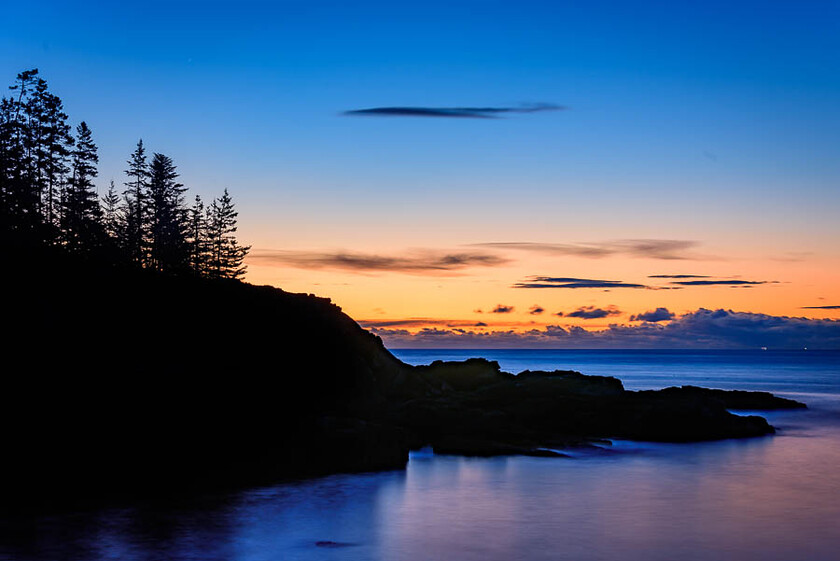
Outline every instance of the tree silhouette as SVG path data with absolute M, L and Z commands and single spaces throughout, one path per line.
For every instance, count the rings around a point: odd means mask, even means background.
M 250 246 L 240 246 L 233 234 L 237 229 L 237 219 L 238 213 L 235 209 L 227 188 L 221 197 L 213 200 L 209 209 L 207 218 L 210 255 L 208 275 L 215 278 L 226 278 L 239 279 L 246 271 L 247 267 L 243 265 L 244 258 L 250 250 Z
M 72 152 L 72 179 L 66 184 L 62 200 L 62 214 L 61 221 L 63 242 L 72 251 L 90 251 L 100 244 L 102 239 L 101 211 L 93 183 L 93 178 L 99 175 L 96 166 L 98 162 L 97 148 L 92 139 L 92 132 L 83 120 L 77 127 L 76 145 Z
M 120 198 L 116 191 L 113 179 L 106 194 L 102 199 L 102 223 L 105 234 L 113 241 L 116 242 L 124 237 L 125 227 L 125 222 L 120 202 Z
M 143 141 L 140 139 L 128 162 L 128 168 L 125 172 L 130 180 L 124 184 L 129 188 L 124 193 L 126 222 L 125 237 L 123 245 L 131 261 L 138 265 L 145 265 L 146 259 L 148 201 L 147 191 L 149 174 Z
M 186 213 L 184 206 L 184 194 L 186 190 L 183 185 L 175 181 L 179 175 L 170 157 L 155 152 L 149 170 L 150 252 L 150 267 L 158 271 L 167 272 L 179 272 L 188 268 L 188 255 Z
M 59 203 L 59 193 L 69 170 L 68 161 L 74 141 L 71 132 L 71 127 L 67 122 L 68 116 L 63 110 L 63 103 L 58 97 L 47 91 L 46 81 L 38 79 L 35 96 L 39 119 L 38 128 L 38 145 L 35 150 L 37 175 L 42 193 L 41 209 L 45 223 L 54 229 L 58 226 Z
M 200 196 L 196 194 L 194 203 L 188 212 L 188 224 L 189 266 L 193 273 L 199 276 L 207 275 L 209 256 L 209 245 L 207 219 L 203 202 Z
M 19 73 L 11 88 L 12 96 L 0 98 L 0 234 L 3 242 L 48 245 L 122 266 L 128 263 L 168 274 L 192 273 L 199 276 L 238 279 L 245 273 L 244 258 L 251 247 L 240 245 L 234 235 L 237 228 L 237 213 L 227 190 L 207 208 L 199 196 L 188 210 L 184 202 L 185 187 L 177 182 L 178 174 L 171 158 L 157 152 L 148 164 L 144 143 L 140 139 L 128 160 L 126 188 L 121 201 L 113 181 L 100 201 L 93 182 L 97 175 L 98 155 L 90 127 L 83 121 L 77 126 L 74 140 L 61 99 L 48 91 L 47 82 L 39 77 L 37 68 Z
M 38 230 L 41 223 L 39 210 L 40 195 L 33 181 L 34 172 L 32 155 L 34 143 L 30 127 L 32 120 L 30 113 L 33 106 L 30 100 L 38 71 L 34 69 L 19 73 L 14 84 L 9 88 L 14 92 L 13 96 L 2 100 L 2 110 L 0 138 L 0 159 L 4 168 L 2 187 L 4 202 L 4 210 L 8 213 L 6 227 L 13 232 L 31 234 Z

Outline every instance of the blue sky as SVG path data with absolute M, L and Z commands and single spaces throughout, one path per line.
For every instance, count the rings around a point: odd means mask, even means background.
M 649 262 L 644 269 L 615 260 L 614 269 L 569 261 L 522 263 L 522 269 L 476 271 L 477 279 L 501 288 L 522 280 L 526 268 L 534 275 L 616 278 L 640 283 L 646 273 L 702 272 L 731 277 L 779 279 L 792 285 L 790 295 L 728 300 L 716 293 L 668 305 L 684 312 L 703 307 L 728 307 L 756 313 L 798 313 L 799 307 L 837 298 L 840 198 L 840 2 L 317 2 L 28 2 L 4 4 L 0 30 L 0 69 L 9 85 L 18 71 L 38 67 L 75 120 L 86 119 L 100 146 L 100 187 L 123 180 L 124 163 L 137 140 L 173 158 L 191 191 L 211 198 L 228 186 L 240 210 L 240 235 L 257 249 L 338 250 L 384 254 L 419 248 L 458 248 L 485 242 L 583 243 L 627 239 L 692 239 L 705 254 L 725 255 L 724 261 L 687 263 L 684 271 Z M 382 292 L 382 274 L 329 277 L 330 272 L 252 267 L 252 279 L 306 292 L 316 281 L 355 316 L 370 317 Z M 531 103 L 554 103 L 568 109 L 481 119 L 344 116 L 343 111 L 390 106 L 445 107 L 516 107 Z M 660 301 L 632 304 L 594 299 L 556 304 L 564 309 L 616 303 L 636 315 L 663 305 Z M 793 257 L 806 260 L 787 279 L 774 263 Z M 412 294 L 438 294 L 441 279 L 428 279 L 429 287 L 412 286 Z M 418 315 L 436 304 L 418 297 Z M 453 291 L 447 306 L 465 298 Z

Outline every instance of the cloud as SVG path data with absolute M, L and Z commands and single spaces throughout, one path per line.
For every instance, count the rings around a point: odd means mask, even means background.
M 592 306 L 583 306 L 572 312 L 564 314 L 567 317 L 571 317 L 583 319 L 601 319 L 607 317 L 621 314 L 621 311 L 613 306 L 611 306 L 605 309 L 599 308 Z
M 564 110 L 568 107 L 547 103 L 538 103 L 522 105 L 518 107 L 440 107 L 406 106 L 379 107 L 345 111 L 341 115 L 350 116 L 423 117 L 448 118 L 464 118 L 495 119 L 511 113 L 529 113 Z
M 778 283 L 778 281 L 752 281 L 736 279 L 731 280 L 702 280 L 680 281 L 673 281 L 669 284 L 684 286 L 746 286 Z
M 656 323 L 657 322 L 674 320 L 675 316 L 674 313 L 663 307 L 660 307 L 655 310 L 631 316 L 630 321 L 639 321 Z
M 528 278 L 526 282 L 515 283 L 511 288 L 563 288 L 568 289 L 591 288 L 635 288 L 640 289 L 651 288 L 645 285 L 608 280 L 574 278 L 570 277 L 554 277 L 534 276 Z
M 493 309 L 492 309 L 490 313 L 502 314 L 514 312 L 514 307 L 512 306 L 508 306 L 499 304 Z
M 530 308 L 529 313 L 529 314 L 533 315 L 537 315 L 541 314 L 545 311 L 542 307 L 538 305 L 535 305 Z
M 486 267 L 500 266 L 510 261 L 493 254 L 473 252 L 453 252 L 449 253 L 431 250 L 416 250 L 400 256 L 388 256 L 341 251 L 329 252 L 316 252 L 281 250 L 258 250 L 252 251 L 248 259 L 251 264 L 266 266 L 287 266 L 306 269 L 339 269 L 357 272 L 394 272 L 425 275 L 446 274 L 475 266 Z
M 568 255 L 591 258 L 602 258 L 614 255 L 627 255 L 635 257 L 665 260 L 710 259 L 716 258 L 697 254 L 691 250 L 700 244 L 696 241 L 688 240 L 656 239 L 621 239 L 612 241 L 568 244 L 564 243 L 518 242 L 489 242 L 470 245 L 478 247 L 526 251 L 557 255 Z
M 674 275 L 649 275 L 648 278 L 667 279 L 702 279 L 711 278 L 711 277 L 704 275 L 680 274 Z
M 840 309 L 840 305 L 826 305 L 824 306 L 804 306 L 800 308 L 803 309 L 815 309 L 832 310 L 836 310 Z
M 395 348 L 601 348 L 690 349 L 759 349 L 764 346 L 773 349 L 840 349 L 840 320 L 779 316 L 719 309 L 711 310 L 701 308 L 664 324 L 647 322 L 636 325 L 611 325 L 605 330 L 591 331 L 578 326 L 567 327 L 552 325 L 523 332 L 508 331 L 490 331 L 457 333 L 447 329 L 425 328 L 413 334 L 403 330 L 378 329 L 373 331 L 382 337 L 387 345 Z
M 358 324 L 366 328 L 392 328 L 396 327 L 411 328 L 433 326 L 439 326 L 451 328 L 476 327 L 487 327 L 487 323 L 470 320 L 444 319 L 422 318 L 404 318 L 406 319 L 382 320 L 373 319 L 367 320 L 358 320 Z
M 772 257 L 770 259 L 775 261 L 788 262 L 799 262 L 807 260 L 809 258 L 814 256 L 816 254 L 814 252 L 804 251 L 789 251 L 780 256 Z

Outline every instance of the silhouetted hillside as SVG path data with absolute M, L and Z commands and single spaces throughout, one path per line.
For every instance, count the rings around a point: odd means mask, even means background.
M 361 424 L 366 412 L 380 407 L 383 398 L 376 385 L 403 366 L 384 349 L 379 339 L 363 330 L 326 299 L 225 280 L 171 276 L 70 258 L 55 250 L 28 248 L 25 256 L 17 252 L 18 273 L 10 277 L 6 293 L 6 321 L 13 329 L 5 342 L 4 421 L 8 467 L 25 481 L 38 475 L 48 490 L 78 493 L 85 488 L 157 487 L 163 482 L 191 486 L 228 480 L 260 481 L 264 478 L 313 472 L 403 466 L 406 447 L 388 451 L 399 440 L 387 429 L 367 457 L 355 442 L 347 455 L 335 448 L 353 441 L 355 433 L 374 434 L 379 428 Z

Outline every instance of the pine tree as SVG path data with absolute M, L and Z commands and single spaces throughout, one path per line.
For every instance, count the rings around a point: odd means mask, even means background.
M 170 157 L 155 152 L 149 169 L 150 249 L 150 265 L 153 269 L 164 272 L 179 272 L 188 268 L 189 250 L 187 243 L 187 231 L 186 210 L 184 206 L 184 194 L 186 190 L 183 185 L 175 181 L 179 174 Z
M 3 168 L 0 189 L 3 199 L 4 225 L 7 229 L 18 232 L 34 233 L 39 227 L 41 222 L 39 210 L 40 194 L 37 185 L 34 181 L 34 170 L 32 154 L 34 145 L 30 126 L 32 121 L 30 111 L 33 107 L 31 99 L 37 78 L 38 70 L 34 69 L 17 74 L 15 85 L 9 87 L 15 93 L 9 98 L 4 98 L 0 104 L 0 164 Z
M 38 126 L 38 145 L 35 152 L 38 182 L 41 193 L 41 207 L 44 222 L 53 228 L 57 226 L 59 207 L 58 203 L 60 187 L 65 181 L 66 175 L 69 170 L 68 161 L 74 141 L 70 126 L 67 122 L 68 116 L 63 110 L 63 103 L 58 97 L 47 91 L 47 83 L 43 80 L 39 80 L 36 85 L 35 95 L 39 121 Z
M 14 138 L 14 126 L 13 122 L 14 112 L 14 101 L 4 97 L 0 102 L 0 226 L 5 230 L 16 229 L 16 211 L 17 205 L 16 196 L 16 180 L 17 162 L 19 161 L 18 146 Z
M 4 98 L 0 103 L 0 196 L 3 200 L 5 223 L 14 229 L 35 232 L 45 241 L 51 241 L 55 237 L 58 209 L 57 201 L 60 188 L 68 170 L 68 159 L 73 141 L 61 101 L 58 97 L 49 92 L 45 80 L 38 78 L 38 70 L 34 69 L 18 74 L 15 84 L 10 89 L 15 92 L 14 98 Z
M 116 191 L 113 179 L 110 183 L 108 191 L 101 201 L 102 205 L 102 222 L 103 228 L 107 236 L 115 242 L 119 243 L 124 237 L 125 224 L 119 196 Z
M 209 257 L 209 250 L 207 226 L 207 222 L 205 212 L 205 208 L 200 196 L 196 194 L 194 203 L 188 212 L 188 226 L 189 266 L 193 273 L 199 276 L 203 276 L 207 273 Z
M 72 153 L 72 177 L 65 187 L 62 197 L 62 211 L 61 224 L 63 240 L 68 249 L 78 251 L 89 251 L 95 249 L 101 241 L 101 212 L 92 179 L 98 175 L 96 166 L 98 162 L 97 147 L 93 142 L 90 127 L 83 121 L 78 125 L 76 145 Z
M 238 213 L 235 209 L 227 189 L 225 189 L 222 198 L 214 199 L 209 208 L 207 217 L 210 254 L 208 276 L 215 278 L 228 278 L 237 279 L 245 274 L 247 267 L 243 265 L 243 261 L 251 246 L 240 246 L 234 235 L 237 230 L 237 221 Z
M 130 259 L 139 266 L 145 265 L 147 260 L 148 226 L 148 185 L 149 171 L 142 139 L 140 139 L 128 162 L 128 168 L 125 172 L 130 180 L 124 184 L 129 188 L 124 192 L 125 202 L 126 226 L 124 245 Z

